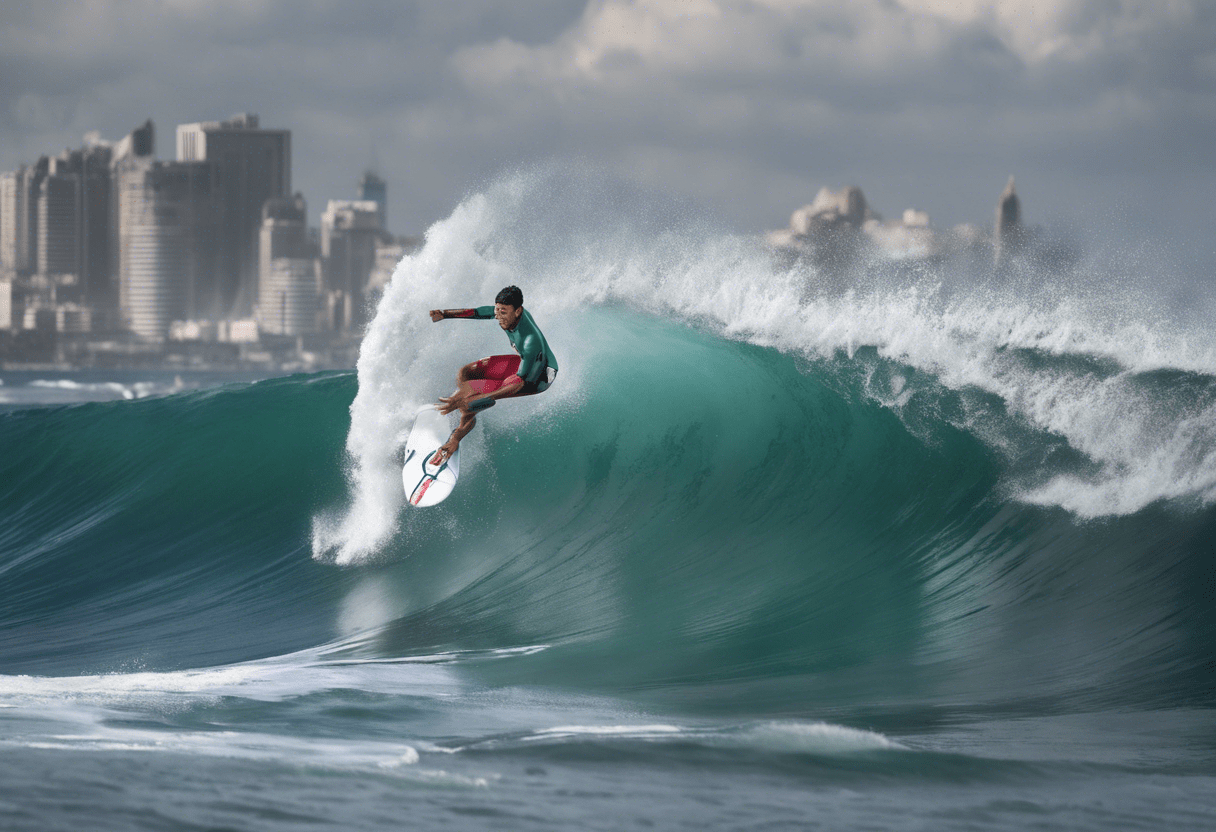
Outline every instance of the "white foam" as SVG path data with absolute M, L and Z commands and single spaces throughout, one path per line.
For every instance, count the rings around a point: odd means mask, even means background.
M 786 753 L 839 754 L 880 750 L 908 750 L 903 745 L 875 732 L 822 722 L 810 722 L 774 721 L 748 727 L 736 733 L 726 735 L 718 742 L 728 745 L 741 745 Z
M 313 556 L 354 564 L 373 555 L 396 531 L 403 496 L 394 457 L 416 408 L 451 389 L 456 369 L 471 359 L 506 348 L 492 323 L 452 321 L 431 324 L 428 309 L 489 304 L 499 287 L 515 282 L 562 362 L 562 380 L 533 407 L 543 410 L 576 393 L 568 382 L 580 376 L 580 311 L 599 304 L 625 304 L 658 315 L 701 322 L 728 336 L 827 362 L 869 346 L 881 356 L 932 376 L 949 390 L 981 390 L 1002 400 L 1009 416 L 1043 435 L 1061 437 L 1097 464 L 1094 477 L 1030 481 L 1018 491 L 1029 502 L 1059 505 L 1086 516 L 1132 512 L 1156 500 L 1184 497 L 1216 501 L 1216 410 L 1187 414 L 1185 407 L 1173 407 L 1137 386 L 1135 375 L 1162 368 L 1216 375 L 1216 346 L 1209 332 L 1181 332 L 1148 314 L 1139 296 L 1092 301 L 1100 292 L 1072 298 L 1064 285 L 952 285 L 946 292 L 937 281 L 871 277 L 870 284 L 855 291 L 834 291 L 811 267 L 782 268 L 761 240 L 655 219 L 650 206 L 619 194 L 598 198 L 579 177 L 545 170 L 508 177 L 459 205 L 450 217 L 429 228 L 423 249 L 400 262 L 362 341 L 348 443 L 348 504 L 313 518 Z M 1018 359 L 1017 350 L 1114 362 L 1118 371 L 1101 378 L 1083 368 L 1037 366 Z M 1013 457 L 1021 453 L 1014 438 L 967 415 L 959 424 Z M 898 390 L 872 390 L 876 400 L 900 413 L 919 393 L 904 382 Z
M 143 707 L 151 703 L 164 710 L 187 705 L 196 700 L 232 696 L 265 701 L 278 701 L 318 691 L 355 686 L 365 690 L 387 693 L 427 692 L 436 695 L 459 686 L 455 676 L 430 656 L 379 663 L 325 660 L 325 651 L 337 649 L 333 646 L 262 660 L 207 669 L 160 672 L 144 671 L 61 677 L 17 675 L 0 675 L 0 695 L 11 708 L 31 703 L 42 706 L 56 702 L 112 705 L 127 702 Z
M 375 772 L 397 776 L 417 782 L 467 788 L 485 788 L 496 775 L 472 776 L 421 766 L 422 756 L 413 745 L 395 741 L 304 738 L 254 732 L 221 731 L 173 732 L 95 724 L 85 733 L 44 736 L 8 736 L 0 739 L 0 748 L 23 748 L 80 753 L 85 752 L 172 753 L 240 760 L 289 762 L 294 766 L 333 772 Z
M 756 724 L 725 726 L 682 726 L 671 724 L 596 724 L 556 726 L 537 730 L 520 738 L 524 744 L 546 744 L 585 740 L 637 740 L 653 742 L 685 742 L 710 747 L 732 749 L 747 749 L 777 753 L 834 755 L 880 751 L 907 751 L 907 747 L 876 732 L 823 722 L 783 721 L 770 721 Z
M 536 738 L 549 738 L 563 736 L 606 736 L 640 738 L 671 735 L 680 733 L 682 729 L 676 726 L 663 724 L 654 725 L 583 725 L 561 726 L 543 729 L 536 732 Z

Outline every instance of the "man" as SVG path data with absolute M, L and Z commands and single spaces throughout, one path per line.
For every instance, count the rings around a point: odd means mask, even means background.
M 461 441 L 476 424 L 475 413 L 493 406 L 498 399 L 532 395 L 547 390 L 556 376 L 558 365 L 538 327 L 523 306 L 523 292 L 517 286 L 507 286 L 497 294 L 494 305 L 471 309 L 433 310 L 429 313 L 434 323 L 448 318 L 469 319 L 496 319 L 518 355 L 496 355 L 463 366 L 457 376 L 458 389 L 449 397 L 440 397 L 439 412 L 446 415 L 460 409 L 462 414 L 460 423 L 431 459 L 431 464 L 440 465 L 455 453 Z

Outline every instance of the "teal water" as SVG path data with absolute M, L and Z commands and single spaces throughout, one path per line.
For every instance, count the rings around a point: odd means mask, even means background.
M 528 249 L 539 195 L 512 181 L 465 204 L 395 276 L 365 340 L 358 371 L 225 384 L 139 399 L 17 406 L 0 413 L 0 809 L 6 829 L 587 828 L 1204 829 L 1216 822 L 1216 662 L 1216 519 L 1210 484 L 1216 379 L 1202 352 L 1128 346 L 1136 331 L 996 301 L 915 298 L 898 286 L 868 296 L 787 292 L 786 278 L 728 240 L 614 232 L 642 252 L 605 254 L 560 224 L 588 285 L 534 294 L 534 314 L 562 359 L 562 375 L 548 394 L 495 407 L 466 442 L 461 483 L 448 502 L 425 512 L 404 507 L 394 455 L 416 405 L 446 392 L 459 359 L 503 350 L 501 333 L 472 323 L 433 325 L 416 311 L 474 296 L 525 261 L 542 290 L 574 267 Z

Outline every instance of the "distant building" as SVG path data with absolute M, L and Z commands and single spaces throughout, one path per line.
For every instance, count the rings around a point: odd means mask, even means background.
M 321 218 L 321 247 L 327 303 L 328 328 L 343 330 L 360 329 L 366 321 L 365 296 L 366 285 L 376 263 L 376 245 L 382 234 L 377 203 L 370 201 L 330 200 Z
M 375 245 L 375 264 L 367 282 L 367 300 L 369 305 L 373 307 L 378 304 L 393 276 L 399 263 L 403 258 L 416 252 L 421 246 L 421 241 L 417 238 L 400 237 L 394 238 L 386 235 Z
M 112 148 L 111 165 L 115 165 L 126 159 L 142 157 L 153 157 L 155 153 L 155 128 L 152 120 L 148 119 L 144 124 L 134 130 L 120 141 L 114 144 Z
M 156 162 L 147 157 L 128 157 L 117 166 L 116 175 L 120 307 L 125 327 L 150 340 L 164 340 L 173 320 L 208 317 L 218 292 L 214 258 L 219 212 L 213 167 L 207 162 Z
M 367 286 L 368 290 L 381 295 L 391 280 L 397 265 L 406 255 L 414 251 L 415 247 L 398 240 L 382 240 L 375 245 L 375 264 L 369 277 Z
M 994 233 L 994 252 L 995 264 L 998 269 L 1006 267 L 1010 258 L 1020 250 L 1024 235 L 1021 218 L 1020 202 L 1015 189 L 1014 177 L 1011 176 L 997 203 Z
M 293 199 L 270 199 L 264 206 L 259 248 L 260 252 L 258 318 L 262 330 L 275 334 L 292 335 L 312 333 L 317 330 L 318 303 L 321 292 L 321 273 L 316 248 L 308 232 L 305 199 L 298 193 Z
M 255 114 L 240 114 L 228 120 L 179 125 L 177 129 L 177 161 L 182 162 L 210 162 L 215 180 L 212 188 L 221 194 L 221 218 L 217 265 L 220 314 L 224 317 L 249 315 L 256 297 L 258 272 L 258 240 L 262 208 L 268 199 L 287 197 L 291 192 L 291 155 L 290 130 L 261 130 Z
M 84 333 L 92 330 L 91 311 L 88 307 L 73 303 L 60 303 L 56 304 L 34 304 L 25 308 L 23 314 L 23 329 L 47 332 L 70 333 Z
M 284 335 L 296 335 L 313 333 L 318 330 L 318 313 L 320 294 L 320 262 L 314 258 L 275 258 L 271 262 L 262 282 L 259 306 L 259 320 L 263 331 Z
M 24 193 L 22 188 L 26 167 L 22 165 L 15 171 L 0 173 L 0 270 L 11 272 L 24 271 L 27 264 L 23 259 L 26 247 L 19 244 L 26 235 L 25 224 L 28 216 L 25 207 Z
M 306 203 L 302 195 L 297 193 L 294 197 L 269 199 L 263 207 L 259 239 L 259 275 L 266 273 L 273 258 L 312 258 L 317 256 L 316 247 L 309 235 Z
M 76 282 L 79 271 L 79 204 L 80 185 L 79 178 L 61 158 L 51 159 L 47 176 L 41 181 L 37 205 L 37 233 L 38 245 L 37 273 L 49 279 L 53 276 L 69 276 L 72 283 Z
M 0 278 L 0 330 L 12 330 L 13 318 L 12 287 L 12 278 Z
M 358 183 L 358 196 L 360 201 L 371 201 L 376 203 L 378 207 L 379 222 L 381 230 L 387 230 L 387 184 L 377 174 L 369 170 L 363 174 Z
M 43 157 L 33 166 L 21 165 L 17 170 L 0 175 L 0 268 L 22 275 L 29 275 L 38 269 L 38 201 L 42 183 L 49 169 L 49 158 Z
M 117 310 L 117 286 L 112 253 L 113 235 L 113 203 L 111 171 L 112 148 L 106 143 L 93 143 L 68 154 L 63 164 L 77 177 L 77 255 L 80 301 L 104 317 L 111 318 Z

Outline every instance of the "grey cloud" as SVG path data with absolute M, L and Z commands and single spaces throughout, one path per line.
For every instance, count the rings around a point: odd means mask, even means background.
M 44 3 L 6 14 L 0 30 L 0 168 L 79 142 L 86 129 L 116 138 L 150 115 L 159 124 L 161 155 L 168 155 L 173 125 L 252 109 L 268 124 L 292 128 L 296 182 L 316 212 L 326 198 L 350 195 L 355 177 L 375 155 L 390 183 L 390 212 L 400 231 L 416 231 L 449 210 L 464 192 L 502 168 L 556 156 L 589 158 L 631 177 L 704 201 L 744 228 L 766 227 L 808 199 L 820 185 L 861 184 L 881 211 L 916 204 L 942 220 L 984 219 L 1008 173 L 1018 173 L 1028 211 L 1066 211 L 1086 190 L 1105 203 L 1146 182 L 1211 183 L 1209 137 L 1216 126 L 1216 5 L 1200 2 L 1065 0 L 1049 8 L 1023 0 L 949 18 L 930 13 L 935 3 L 886 0 L 803 3 L 718 1 L 718 16 L 690 17 L 697 5 L 674 0 L 509 2 L 340 2 L 134 0 L 121 3 Z M 652 35 L 628 28 L 641 19 Z

